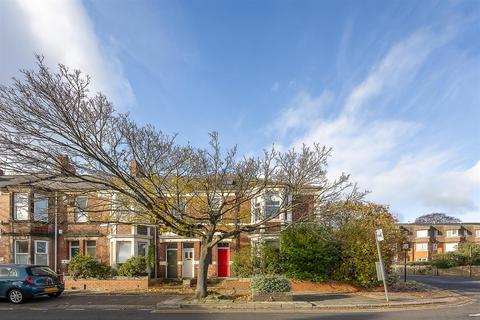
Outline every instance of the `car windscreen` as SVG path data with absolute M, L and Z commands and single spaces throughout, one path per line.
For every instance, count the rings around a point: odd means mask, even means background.
M 39 266 L 37 267 L 30 267 L 29 270 L 30 270 L 30 274 L 34 276 L 56 276 L 55 272 L 49 268 L 47 267 L 43 267 Z

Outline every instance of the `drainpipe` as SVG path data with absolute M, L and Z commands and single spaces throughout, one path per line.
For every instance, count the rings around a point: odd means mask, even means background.
M 54 245 L 54 253 L 55 257 L 54 262 L 54 269 L 57 274 L 58 270 L 58 204 L 57 193 L 56 191 L 54 197 L 55 201 L 54 220 L 54 230 L 55 234 Z
M 157 249 L 158 251 L 157 242 L 157 232 L 158 230 L 156 225 L 154 228 L 154 249 L 155 247 L 154 256 L 154 263 L 155 261 L 154 268 L 154 278 L 157 279 L 157 263 L 158 265 L 157 256 Z

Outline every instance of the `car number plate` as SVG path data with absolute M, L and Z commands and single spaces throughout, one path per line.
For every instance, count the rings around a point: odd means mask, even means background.
M 58 290 L 57 288 L 53 287 L 51 288 L 45 288 L 44 291 L 46 293 L 50 293 L 57 292 Z

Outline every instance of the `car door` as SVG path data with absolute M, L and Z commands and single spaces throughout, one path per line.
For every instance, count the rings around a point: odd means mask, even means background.
M 7 292 L 13 285 L 13 284 L 18 277 L 18 274 L 17 269 L 11 266 L 0 266 L 0 297 L 6 297 Z

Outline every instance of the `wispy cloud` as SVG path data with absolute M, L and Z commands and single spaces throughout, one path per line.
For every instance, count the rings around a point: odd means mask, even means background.
M 425 27 L 393 45 L 378 62 L 374 64 L 363 80 L 344 96 L 334 100 L 344 101 L 340 106 L 340 112 L 335 116 L 325 117 L 321 110 L 329 107 L 335 93 L 325 92 L 315 97 L 304 91 L 300 92 L 273 123 L 274 127 L 282 145 L 295 146 L 305 143 L 310 144 L 316 141 L 334 148 L 334 154 L 330 164 L 330 175 L 335 176 L 344 171 L 351 173 L 354 180 L 358 181 L 362 187 L 371 190 L 370 199 L 381 203 L 388 204 L 405 220 L 428 211 L 442 211 L 459 216 L 465 220 L 472 219 L 480 207 L 480 159 L 470 167 L 458 167 L 454 165 L 457 151 L 454 147 L 441 148 L 437 145 L 419 147 L 412 143 L 422 135 L 426 124 L 420 119 L 415 120 L 378 115 L 377 107 L 383 105 L 382 100 L 392 101 L 391 108 L 400 106 L 399 102 L 411 102 L 408 97 L 399 97 L 397 93 L 413 87 L 419 81 L 418 75 L 429 59 L 456 36 L 456 28 L 449 28 L 439 35 L 435 34 L 429 29 Z M 418 98 L 412 93 L 412 99 Z
M 34 53 L 44 54 L 47 62 L 54 68 L 58 62 L 81 70 L 92 77 L 92 91 L 103 91 L 119 108 L 125 108 L 130 106 L 134 103 L 135 97 L 130 84 L 123 73 L 122 65 L 110 47 L 101 44 L 95 33 L 94 26 L 81 2 L 77 0 L 45 0 L 41 1 L 29 0 L 20 0 L 16 1 L 0 1 L 0 39 L 3 47 L 9 50 L 0 50 L 0 58 L 2 65 L 0 73 L 0 81 L 4 83 L 14 76 L 18 75 L 18 69 L 31 67 L 34 59 Z

